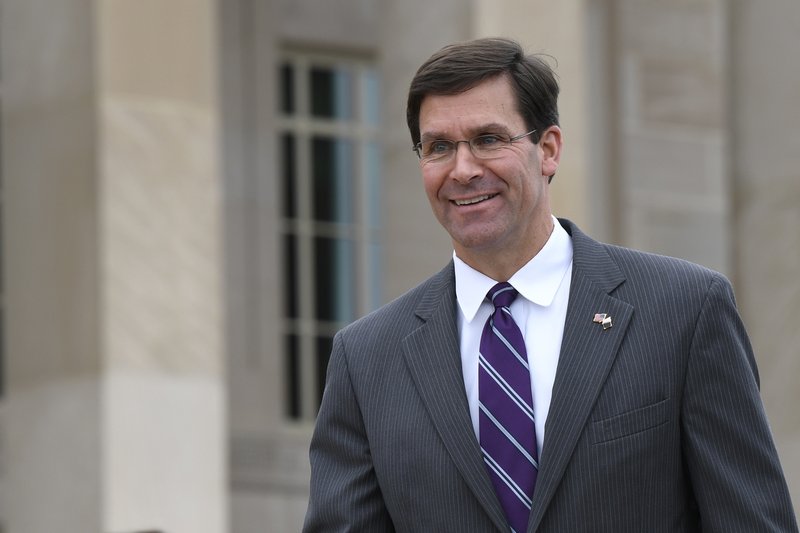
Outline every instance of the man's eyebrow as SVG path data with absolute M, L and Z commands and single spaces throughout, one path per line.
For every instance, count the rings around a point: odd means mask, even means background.
M 495 123 L 489 123 L 480 126 L 474 130 L 474 134 L 479 135 L 483 133 L 497 133 L 510 134 L 509 128 L 505 124 Z
M 442 140 L 447 139 L 447 135 L 441 132 L 435 131 L 429 131 L 431 132 L 426 132 L 422 134 L 420 139 L 421 141 L 438 140 Z
M 508 127 L 506 125 L 499 123 L 494 122 L 490 123 L 484 124 L 468 129 L 470 138 L 479 135 L 487 133 L 497 133 L 510 134 Z M 420 139 L 421 141 L 440 140 L 453 140 L 446 133 L 439 131 L 430 131 L 422 134 Z

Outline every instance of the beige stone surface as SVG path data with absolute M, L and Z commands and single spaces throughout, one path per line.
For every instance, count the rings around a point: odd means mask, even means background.
M 93 153 L 96 131 L 93 103 L 91 31 L 87 19 L 81 18 L 79 2 L 66 1 L 52 7 L 48 2 L 4 2 L 0 20 L 2 83 L 3 277 L 3 342 L 4 386 L 2 430 L 2 525 L 13 533 L 34 533 L 59 530 L 96 531 L 101 527 L 98 503 L 102 493 L 99 464 L 95 460 L 100 451 L 99 392 L 99 359 L 98 214 Z M 63 31 L 70 24 L 75 32 Z M 75 491 L 76 479 L 82 482 Z
M 110 532 L 141 531 L 155 529 L 166 532 L 220 533 L 226 531 L 228 519 L 227 472 L 222 462 L 227 449 L 224 390 L 215 376 L 198 376 L 183 372 L 179 375 L 126 371 L 114 372 L 104 378 L 101 403 L 103 496 L 101 510 L 103 530 Z
M 56 5 L 35 1 L 5 3 L 2 21 L 3 191 L 6 332 L 3 466 L 3 526 L 13 533 L 52 531 L 124 531 L 160 526 L 165 530 L 218 533 L 227 527 L 226 431 L 221 307 L 220 190 L 213 2 L 61 2 Z
M 616 122 L 617 182 L 620 202 L 619 235 L 621 242 L 634 247 L 687 259 L 731 275 L 733 271 L 730 230 L 731 185 L 728 175 L 728 125 L 725 115 L 729 101 L 727 89 L 726 28 L 721 22 L 726 15 L 725 4 L 717 0 L 698 2 L 664 2 L 619 0 L 611 3 L 616 32 L 609 36 L 617 74 L 615 84 L 620 112 Z
M 92 377 L 64 377 L 21 387 L 8 394 L 4 419 L 2 452 L 5 467 L 2 473 L 4 488 L 1 506 L 3 529 L 9 533 L 38 533 L 50 531 L 81 532 L 102 532 L 103 526 L 100 505 L 104 495 L 98 458 L 103 454 L 100 437 L 100 382 Z
M 725 125 L 725 99 L 719 97 L 724 80 L 720 72 L 715 72 L 720 66 L 701 61 L 664 59 L 643 59 L 639 66 L 642 79 L 639 98 L 643 122 L 668 125 L 673 123 L 679 127 L 688 126 L 694 129 L 707 129 L 712 131 Z M 692 95 L 691 99 L 685 96 Z
M 196 374 L 219 375 L 222 369 L 221 351 L 221 275 L 218 263 L 220 255 L 220 186 L 217 180 L 216 135 L 213 116 L 196 109 L 157 101 L 110 98 L 102 107 L 103 151 L 102 155 L 103 271 L 107 361 L 114 369 L 153 370 L 170 374 Z
M 736 284 L 738 302 L 752 341 L 760 371 L 762 395 L 796 506 L 800 500 L 800 422 L 796 408 L 800 400 L 798 345 L 800 347 L 800 328 L 796 325 L 800 312 L 800 230 L 800 176 L 789 176 L 780 181 L 773 176 L 764 177 L 771 182 L 767 188 L 758 178 L 743 186 L 738 192 L 748 199 L 738 210 L 736 241 L 738 266 Z
M 332 42 L 337 48 L 369 54 L 381 37 L 380 31 L 386 21 L 385 14 L 387 3 L 370 0 L 340 0 L 333 2 L 326 0 L 276 0 L 268 8 L 270 17 L 281 22 L 274 27 L 282 38 L 289 42 L 316 48 L 328 48 Z
M 282 532 L 290 533 L 301 531 L 307 505 L 307 494 L 280 494 L 265 498 L 262 493 L 242 491 L 235 494 L 232 499 L 232 531 L 239 533 L 262 533 L 266 530 L 277 533 Z
M 215 0 L 93 0 L 96 7 L 96 31 L 98 67 L 98 80 L 104 94 L 134 94 L 156 100 L 175 102 L 212 109 L 217 103 L 216 56 L 217 48 L 215 24 L 217 12 Z
M 224 195 L 224 294 L 225 346 L 229 408 L 228 425 L 232 441 L 242 435 L 263 434 L 282 425 L 284 413 L 282 402 L 285 396 L 283 385 L 264 386 L 283 376 L 283 359 L 280 355 L 283 303 L 275 294 L 282 285 L 282 240 L 278 230 L 282 214 L 280 186 L 275 178 L 278 136 L 275 130 L 277 89 L 273 82 L 279 55 L 274 42 L 281 27 L 273 2 L 227 2 L 220 23 L 220 96 L 222 108 L 220 130 L 226 156 L 222 159 Z
M 733 122 L 731 155 L 732 179 L 735 184 L 735 255 L 737 263 L 736 288 L 743 317 L 750 333 L 761 373 L 762 394 L 797 509 L 800 504 L 800 419 L 796 407 L 800 402 L 800 359 L 798 350 L 800 335 L 796 317 L 800 316 L 800 160 L 800 70 L 796 51 L 800 45 L 800 3 L 788 1 L 765 2 L 756 6 L 752 2 L 737 1 L 732 3 L 731 16 L 732 39 L 730 55 L 733 72 L 731 82 Z

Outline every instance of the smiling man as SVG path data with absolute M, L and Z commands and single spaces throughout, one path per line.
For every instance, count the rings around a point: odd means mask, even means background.
M 527 131 L 528 126 L 513 103 L 515 99 L 512 78 L 504 73 L 457 94 L 429 96 L 422 101 L 419 112 L 420 141 L 416 146 L 420 158 L 425 189 L 436 217 L 452 237 L 456 256 L 477 270 L 497 280 L 506 280 L 536 255 L 548 239 L 554 226 L 550 209 L 548 177 L 556 173 L 561 149 L 561 131 L 555 123 L 538 130 Z M 465 139 L 469 142 L 455 142 L 448 139 Z
M 419 68 L 409 89 L 407 119 L 427 195 L 436 218 L 453 239 L 453 259 L 443 270 L 405 295 L 339 332 L 335 338 L 323 399 L 311 447 L 311 493 L 304 531 L 501 532 L 797 532 L 795 517 L 759 395 L 757 370 L 749 341 L 736 310 L 730 283 L 720 274 L 687 262 L 597 243 L 566 219 L 555 219 L 550 208 L 550 183 L 559 165 L 563 145 L 557 110 L 558 84 L 546 61 L 525 55 L 517 43 L 503 39 L 482 39 L 444 47 Z

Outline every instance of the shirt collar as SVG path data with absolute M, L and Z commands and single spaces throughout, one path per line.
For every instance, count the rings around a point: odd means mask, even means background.
M 572 262 L 572 243 L 570 237 L 558 221 L 554 217 L 554 228 L 544 247 L 509 279 L 509 283 L 526 299 L 538 305 L 546 307 L 552 303 L 559 287 Z M 463 262 L 454 252 L 453 256 L 455 271 L 457 301 L 466 321 L 471 323 L 488 292 L 497 282 Z

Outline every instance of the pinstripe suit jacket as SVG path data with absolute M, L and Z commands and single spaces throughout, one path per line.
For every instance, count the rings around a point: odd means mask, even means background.
M 759 395 L 757 370 L 747 335 L 735 308 L 731 286 L 723 276 L 691 263 L 597 243 L 586 236 L 567 220 L 560 221 L 574 241 L 573 275 L 564 332 L 528 532 L 797 532 L 797 527 L 789 496 Z M 509 531 L 485 469 L 469 417 L 460 363 L 453 264 L 408 293 L 343 330 L 335 337 L 322 404 L 311 445 L 311 492 L 304 532 L 470 532 Z M 591 319 L 598 311 L 612 316 L 614 326 L 605 330 Z

